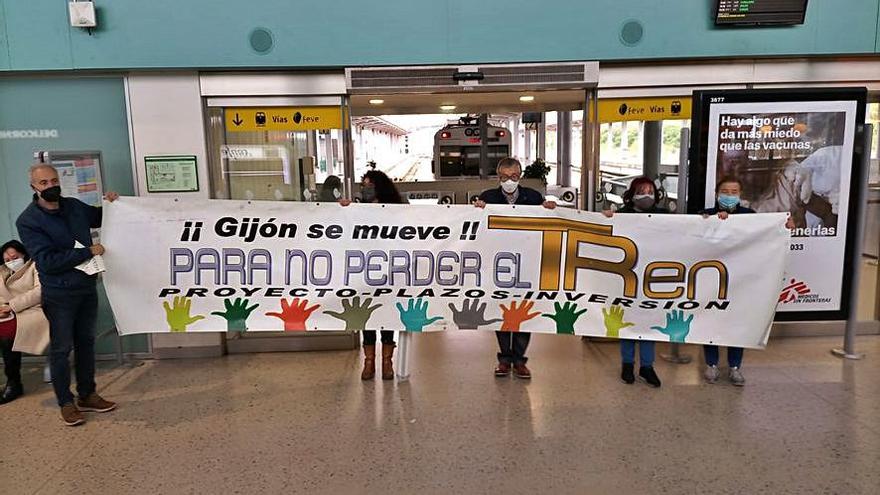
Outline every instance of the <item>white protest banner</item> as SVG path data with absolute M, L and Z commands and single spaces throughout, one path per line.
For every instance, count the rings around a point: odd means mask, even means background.
M 586 335 L 762 348 L 765 344 L 780 292 L 789 243 L 784 214 L 746 215 L 725 220 L 695 216 L 618 214 L 611 220 L 600 214 L 564 209 L 548 210 L 540 207 L 407 205 L 263 202 L 124 197 L 104 207 L 105 285 L 121 333 L 232 331 L 301 331 L 381 329 L 419 331 L 478 329 Z

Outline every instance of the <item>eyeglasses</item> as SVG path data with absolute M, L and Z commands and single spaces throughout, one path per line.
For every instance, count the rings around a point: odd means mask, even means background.
M 500 180 L 504 181 L 509 180 L 517 181 L 521 178 L 520 174 L 512 174 L 508 175 L 504 174 L 500 174 L 499 176 Z

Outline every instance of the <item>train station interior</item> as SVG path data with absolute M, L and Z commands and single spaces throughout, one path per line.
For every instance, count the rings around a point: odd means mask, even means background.
M 0 244 L 0 336 L 7 381 L 0 407 L 0 493 L 364 493 L 756 493 L 880 494 L 880 0 L 551 1 L 544 4 L 487 2 L 258 2 L 248 6 L 223 0 L 132 2 L 0 0 Z M 490 215 L 515 204 L 516 214 L 611 223 L 629 218 L 641 181 L 669 221 L 712 220 L 724 210 L 722 186 L 738 182 L 736 207 L 786 220 L 784 266 L 777 263 L 770 239 L 707 238 L 704 258 L 673 244 L 695 234 L 613 224 L 656 245 L 638 250 L 643 302 L 626 311 L 681 308 L 705 295 L 709 278 L 684 264 L 709 259 L 784 277 L 769 282 L 773 302 L 735 292 L 736 274 L 718 269 L 718 304 L 729 311 L 706 333 L 716 340 L 650 334 L 659 386 L 644 376 L 627 382 L 620 336 L 572 322 L 570 332 L 542 315 L 531 323 L 527 376 L 515 361 L 504 371 L 502 332 L 490 332 L 482 311 L 471 329 L 458 320 L 468 309 L 466 298 L 433 299 L 421 326 L 411 327 L 403 301 L 398 326 L 381 326 L 382 345 L 366 344 L 364 322 L 307 326 L 306 293 L 324 316 L 390 295 L 422 305 L 421 286 L 445 286 L 440 259 L 478 252 L 497 265 L 503 238 L 487 224 L 418 248 L 437 264 L 436 283 L 397 282 L 392 253 L 386 293 L 371 282 L 347 295 L 308 292 L 324 284 L 307 269 L 307 252 L 346 252 L 345 267 L 326 266 L 327 281 L 351 270 L 350 254 L 358 250 L 367 276 L 371 253 L 413 245 L 400 240 L 305 238 L 259 228 L 275 222 L 354 225 L 372 210 L 377 222 L 452 222 L 486 206 Z M 81 281 L 95 293 L 91 350 L 72 340 L 69 366 L 59 364 L 65 327 L 57 308 L 84 294 L 75 290 Z M 221 286 L 256 286 L 261 269 L 282 300 L 279 326 L 243 327 L 253 309 L 222 294 Z M 85 422 L 72 429 L 58 387 L 65 368 L 73 391 L 80 395 L 92 364 L 96 389 L 113 407 L 75 405 Z M 515 260 L 546 291 L 547 246 L 564 235 L 547 227 L 530 248 L 511 242 L 505 250 L 544 254 Z M 73 198 L 100 217 L 69 238 L 47 229 L 40 247 L 26 221 L 36 212 L 73 233 Z M 255 223 L 251 233 L 201 224 L 214 211 Z M 740 363 L 727 361 L 745 321 L 760 321 Z M 525 208 L 504 190 L 512 169 L 521 188 L 535 189 L 541 199 Z M 563 273 L 562 293 L 577 281 L 620 261 L 613 259 Z M 108 232 L 151 201 L 163 208 L 161 216 Z M 191 319 L 188 305 L 206 297 L 226 308 L 228 325 L 207 309 Z M 56 172 L 61 217 L 37 179 L 48 169 Z M 224 263 L 239 255 L 240 269 L 208 271 L 200 255 L 209 249 Z M 27 311 L 40 312 L 42 342 L 25 345 Z M 376 172 L 388 177 L 401 201 L 376 200 Z M 26 310 L 17 294 L 21 265 L 32 271 Z M 196 292 L 166 288 L 169 258 L 172 287 L 194 271 Z M 489 308 L 516 309 L 517 296 L 496 292 Z M 652 265 L 681 266 L 680 277 L 650 278 Z M 376 378 L 364 379 L 367 346 L 378 351 Z M 90 253 L 60 268 L 46 264 L 85 249 Z M 83 268 L 102 244 L 107 267 Z M 286 272 L 267 261 L 276 248 L 286 256 Z M 592 305 L 587 314 L 608 325 L 609 312 Z M 674 297 L 651 288 L 686 282 Z M 576 242 L 557 263 L 583 258 Z M 302 299 L 300 329 L 286 315 Z M 485 270 L 481 282 L 505 287 L 500 278 Z M 434 313 L 451 325 L 432 329 L 428 320 Z M 289 266 L 302 253 L 302 280 Z M 708 353 L 725 346 L 716 370 Z M 152 308 L 128 302 L 139 291 Z M 184 251 L 197 254 L 184 266 L 176 264 Z M 682 262 L 650 257 L 661 249 Z M 486 201 L 494 190 L 509 203 Z M 233 310 L 247 311 L 235 328 Z

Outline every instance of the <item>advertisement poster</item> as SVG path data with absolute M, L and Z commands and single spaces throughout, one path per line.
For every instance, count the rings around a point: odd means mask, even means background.
M 101 206 L 102 196 L 100 181 L 100 159 L 98 154 L 93 155 L 85 153 L 81 156 L 63 156 L 59 153 L 52 153 L 52 165 L 57 169 L 63 196 L 76 198 L 85 203 L 94 206 Z
M 468 206 L 306 203 L 125 197 L 104 205 L 103 243 L 106 248 L 104 284 L 121 334 L 165 332 L 375 330 L 422 332 L 447 330 L 519 331 L 763 348 L 775 312 L 790 241 L 784 214 L 746 215 L 725 221 L 693 215 L 617 215 L 610 219 L 601 214 L 567 209 L 494 205 L 481 209 Z M 150 267 L 133 278 L 132 267 Z
M 702 94 L 702 142 L 706 165 L 702 191 L 691 191 L 691 209 L 715 207 L 715 187 L 722 178 L 735 177 L 742 183 L 741 204 L 760 213 L 789 212 L 793 222 L 791 252 L 783 289 L 779 297 L 779 313 L 808 312 L 842 316 L 846 309 L 849 237 L 856 206 L 851 202 L 859 193 L 858 180 L 863 180 L 858 158 L 854 156 L 857 131 L 864 118 L 864 101 L 856 96 L 831 93 L 824 99 L 807 99 L 792 95 L 774 95 L 780 98 L 769 99 L 764 91 L 747 92 L 715 92 Z

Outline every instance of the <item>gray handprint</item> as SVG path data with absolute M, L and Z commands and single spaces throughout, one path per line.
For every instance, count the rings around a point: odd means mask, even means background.
M 497 319 L 486 320 L 484 315 L 488 304 L 484 303 L 480 304 L 479 299 L 464 300 L 461 310 L 456 309 L 452 302 L 448 305 L 453 314 L 453 320 L 460 330 L 476 330 L 479 326 L 486 325 L 503 321 L 502 319 Z

